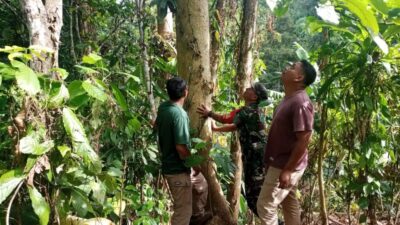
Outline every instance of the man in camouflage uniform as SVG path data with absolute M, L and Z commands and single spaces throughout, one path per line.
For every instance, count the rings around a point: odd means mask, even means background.
M 245 102 L 245 106 L 239 109 L 234 110 L 228 114 L 224 115 L 218 114 L 213 112 L 203 105 L 197 108 L 197 112 L 204 117 L 210 117 L 215 120 L 224 124 L 226 124 L 220 127 L 216 127 L 213 125 L 212 129 L 215 131 L 226 132 L 238 130 L 242 153 L 243 168 L 244 172 L 245 196 L 248 206 L 252 211 L 253 213 L 257 215 L 256 205 L 264 178 L 263 173 L 263 162 L 264 148 L 266 144 L 265 123 L 265 117 L 258 105 L 259 105 L 260 101 L 267 99 L 267 89 L 260 83 L 255 83 L 245 90 L 243 97 Z

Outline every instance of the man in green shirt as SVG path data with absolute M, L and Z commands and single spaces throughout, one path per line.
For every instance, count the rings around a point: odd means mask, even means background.
M 162 173 L 167 181 L 173 200 L 173 214 L 171 220 L 171 225 L 188 225 L 192 215 L 192 197 L 191 168 L 185 165 L 185 159 L 190 156 L 190 150 L 189 119 L 187 114 L 182 107 L 187 96 L 188 92 L 186 81 L 178 77 L 167 80 L 167 90 L 170 100 L 163 103 L 159 106 L 156 121 L 159 142 L 159 146 L 161 154 L 161 167 Z M 194 172 L 192 176 L 196 177 L 200 171 L 198 167 L 193 167 Z

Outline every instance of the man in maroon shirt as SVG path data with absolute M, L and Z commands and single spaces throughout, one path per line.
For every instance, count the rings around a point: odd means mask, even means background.
M 303 60 L 289 66 L 282 72 L 281 79 L 284 86 L 285 96 L 283 100 L 275 110 L 268 137 L 267 145 L 265 149 L 264 159 L 266 175 L 264 181 L 257 204 L 257 209 L 262 225 L 276 225 L 278 221 L 277 210 L 279 204 L 281 204 L 286 225 L 301 225 L 300 210 L 300 206 L 297 198 L 295 192 L 297 184 L 303 174 L 307 164 L 308 154 L 307 147 L 311 137 L 313 127 L 314 111 L 312 103 L 304 89 L 308 86 L 313 83 L 316 77 L 316 72 L 312 65 L 305 60 Z

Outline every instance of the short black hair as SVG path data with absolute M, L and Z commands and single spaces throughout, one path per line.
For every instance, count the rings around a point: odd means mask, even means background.
M 169 96 L 170 100 L 175 101 L 179 100 L 181 98 L 185 95 L 185 91 L 187 88 L 187 82 L 181 78 L 179 77 L 174 77 L 170 79 L 169 79 L 166 84 L 167 92 Z
M 301 61 L 303 72 L 305 77 L 304 78 L 304 84 L 306 87 L 310 85 L 315 81 L 316 77 L 316 71 L 314 67 L 306 60 L 301 60 L 300 63 Z

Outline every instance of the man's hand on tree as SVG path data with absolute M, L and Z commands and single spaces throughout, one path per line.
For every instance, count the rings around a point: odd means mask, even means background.
M 197 108 L 196 112 L 200 114 L 203 118 L 208 118 L 210 115 L 211 110 L 208 107 L 203 104 Z

